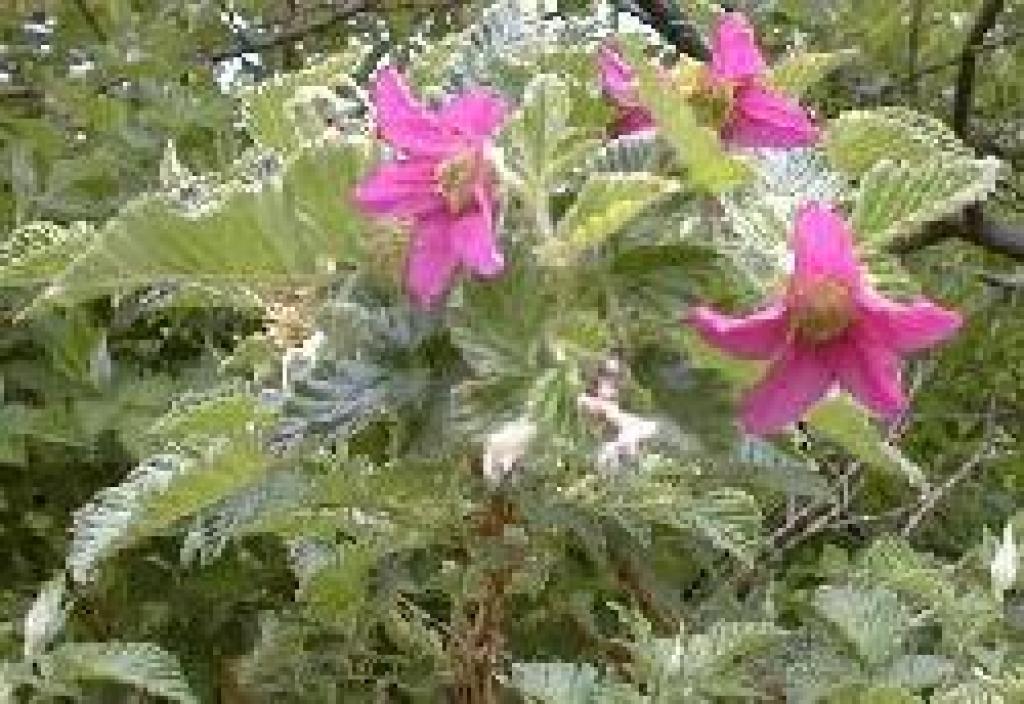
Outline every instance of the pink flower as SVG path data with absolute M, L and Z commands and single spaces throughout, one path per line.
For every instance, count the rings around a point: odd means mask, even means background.
M 743 404 L 742 423 L 748 432 L 763 435 L 778 431 L 796 419 L 837 384 L 872 411 L 890 420 L 908 405 L 900 384 L 900 357 L 948 339 L 961 326 L 961 316 L 922 297 L 905 304 L 886 299 L 869 285 L 857 260 L 851 231 L 845 221 L 824 204 L 804 204 L 797 214 L 793 239 L 795 267 L 786 293 L 762 310 L 745 317 L 726 316 L 701 306 L 692 311 L 687 319 L 706 342 L 735 357 L 771 361 L 764 378 L 747 394 Z
M 617 116 L 610 129 L 612 135 L 617 136 L 642 132 L 654 128 L 654 121 L 648 110 L 640 104 L 634 71 L 611 44 L 602 44 L 599 50 L 598 59 L 602 88 L 617 109 Z
M 688 98 L 708 120 L 718 127 L 722 140 L 728 144 L 743 147 L 790 148 L 813 145 L 819 137 L 819 130 L 808 114 L 798 103 L 782 93 L 767 86 L 765 81 L 766 63 L 757 45 L 752 28 L 743 14 L 732 12 L 720 15 L 713 33 L 710 64 L 704 68 L 701 76 Z M 620 114 L 613 131 L 618 135 L 650 128 L 652 116 L 638 104 L 634 71 L 612 47 L 603 46 L 598 57 L 603 88 L 618 108 Z
M 400 218 L 411 223 L 411 239 L 406 266 L 406 286 L 416 302 L 425 308 L 435 304 L 447 291 L 460 265 L 480 277 L 494 277 L 503 270 L 504 260 L 496 241 L 493 223 L 495 205 L 494 172 L 485 151 L 506 116 L 505 103 L 487 91 L 475 90 L 461 95 L 436 110 L 429 110 L 413 97 L 402 75 L 390 67 L 378 72 L 371 90 L 379 136 L 396 150 L 400 158 L 380 165 L 356 188 L 355 199 L 363 211 L 373 215 Z

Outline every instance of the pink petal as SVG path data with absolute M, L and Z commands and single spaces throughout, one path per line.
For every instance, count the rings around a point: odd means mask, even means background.
M 780 303 L 745 317 L 734 317 L 720 314 L 706 307 L 695 308 L 689 315 L 687 320 L 707 343 L 735 357 L 764 360 L 773 358 L 787 339 L 788 327 L 785 308 Z
M 929 347 L 947 340 L 962 326 L 963 318 L 958 312 L 943 308 L 923 296 L 905 304 L 890 300 L 873 291 L 865 290 L 859 300 L 863 324 L 870 329 L 875 337 L 900 353 L 910 353 Z
M 419 219 L 415 222 L 407 259 L 406 282 L 409 292 L 417 303 L 424 308 L 432 307 L 447 291 L 450 286 L 459 258 L 453 247 L 451 238 L 452 218 L 441 214 L 431 217 Z
M 714 79 L 737 82 L 756 77 L 765 71 L 766 65 L 756 41 L 753 29 L 744 15 L 736 12 L 722 14 L 718 20 L 713 33 L 711 52 L 711 74 Z
M 798 420 L 806 410 L 824 395 L 832 385 L 834 377 L 831 369 L 812 346 L 790 345 L 778 360 L 772 364 L 764 378 L 749 391 L 744 401 L 741 419 L 746 431 L 758 435 L 767 435 L 781 430 L 789 424 Z
M 853 243 L 853 234 L 847 223 L 826 204 L 817 202 L 809 202 L 800 207 L 796 215 L 793 238 L 795 261 L 794 278 L 798 284 L 803 281 L 815 281 L 825 278 L 838 279 L 858 289 L 861 283 L 860 269 Z
M 635 72 L 632 67 L 626 62 L 618 51 L 613 45 L 605 43 L 599 48 L 598 63 L 602 88 L 609 97 L 619 105 L 633 107 L 637 105 L 638 101 Z
M 398 149 L 422 156 L 441 157 L 448 155 L 460 147 L 460 141 L 456 132 L 445 127 L 437 115 L 428 110 L 412 96 L 408 85 L 400 73 L 388 66 L 377 73 L 371 89 L 371 96 L 374 107 L 378 130 L 382 138 Z
M 617 117 L 610 128 L 611 136 L 620 136 L 640 133 L 651 130 L 655 128 L 655 124 L 652 116 L 645 108 L 639 107 L 631 107 L 629 108 L 620 108 Z
M 458 253 L 463 264 L 477 276 L 488 278 L 498 275 L 504 269 L 504 258 L 498 246 L 494 231 L 492 214 L 493 200 L 486 192 L 485 187 L 481 186 L 477 188 L 476 198 L 478 207 L 469 213 L 457 219 L 453 225 L 451 235 L 454 247 Z
M 403 217 L 416 215 L 444 208 L 444 202 L 438 193 L 435 174 L 436 162 L 430 160 L 416 159 L 403 161 L 396 161 L 380 164 L 355 188 L 355 200 L 363 211 L 370 214 Z
M 887 418 L 894 418 L 906 408 L 907 400 L 901 388 L 900 373 L 900 360 L 891 350 L 882 344 L 859 335 L 855 332 L 830 348 L 828 353 L 832 360 L 834 371 L 842 386 L 867 408 Z
M 504 120 L 507 112 L 506 104 L 501 98 L 487 91 L 475 90 L 455 98 L 440 110 L 440 117 L 442 121 L 453 126 L 467 136 L 479 139 L 493 137 Z
M 754 83 L 748 83 L 737 87 L 735 94 L 735 101 L 728 121 L 722 129 L 722 139 L 727 143 L 741 147 L 788 148 L 811 146 L 819 140 L 820 132 L 804 108 L 787 96 Z

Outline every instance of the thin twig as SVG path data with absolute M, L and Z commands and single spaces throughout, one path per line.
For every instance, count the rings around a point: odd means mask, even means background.
M 980 204 L 971 204 L 956 217 L 950 218 L 931 224 L 915 236 L 894 242 L 890 250 L 897 254 L 906 254 L 932 245 L 952 237 L 956 237 L 973 243 L 991 251 L 1024 261 L 1024 232 L 1007 224 L 986 217 Z M 1005 0 L 985 0 L 976 16 L 958 59 L 959 69 L 954 93 L 952 126 L 954 133 L 967 142 L 970 131 L 970 116 L 973 109 L 978 56 L 984 46 L 986 37 L 1005 8 Z
M 106 33 L 101 26 L 92 10 L 88 5 L 86 0 L 73 0 L 73 3 L 81 16 L 82 16 L 86 24 L 92 32 L 101 43 L 106 43 L 108 39 Z
M 204 61 L 214 63 L 250 53 L 260 53 L 284 45 L 302 40 L 310 36 L 330 30 L 337 25 L 362 13 L 383 12 L 391 12 L 409 9 L 421 9 L 425 6 L 423 0 L 405 0 L 400 2 L 386 3 L 382 6 L 376 8 L 370 0 L 353 0 L 335 9 L 327 16 L 314 22 L 280 32 L 268 38 L 255 41 L 248 41 L 232 47 L 201 56 Z M 464 5 L 458 0 L 436 0 L 433 4 L 435 10 L 453 9 Z
M 960 468 L 941 485 L 929 492 L 919 504 L 917 508 L 908 520 L 902 531 L 903 538 L 909 537 L 922 521 L 934 508 L 941 499 L 945 496 L 958 484 L 969 476 L 984 460 L 989 448 L 986 437 L 975 452 L 962 464 Z
M 898 255 L 906 255 L 939 243 L 948 239 L 960 239 L 977 245 L 989 251 L 1007 256 L 1019 261 L 1024 261 L 1024 231 L 1001 221 L 994 220 L 976 208 L 969 208 L 956 216 L 952 216 L 930 224 L 914 235 L 894 240 L 889 246 L 889 251 Z
M 958 54 L 919 68 L 916 72 L 915 80 L 958 66 L 961 61 L 961 55 Z M 976 56 L 1016 43 L 1021 37 L 1023 32 L 1019 30 L 1004 33 L 997 42 L 984 42 L 981 46 L 977 47 Z M 911 82 L 911 78 L 909 75 L 903 84 L 908 87 Z
M 908 86 L 912 101 L 916 104 L 918 96 L 918 71 L 920 42 L 925 0 L 913 0 L 908 38 Z
M 683 14 L 678 3 L 673 0 L 617 0 L 616 5 L 622 10 L 634 15 L 649 25 L 682 54 L 701 61 L 707 61 L 711 55 L 703 38 L 693 24 Z
M 988 33 L 994 26 L 1005 5 L 1005 0 L 985 0 L 976 16 L 974 23 L 962 50 L 959 63 L 959 69 L 954 97 L 952 126 L 955 133 L 964 140 L 969 131 L 969 121 L 974 99 L 977 54 Z
M 911 515 L 901 532 L 905 538 L 910 536 L 924 519 L 934 508 L 938 502 L 975 471 L 989 455 L 992 441 L 991 434 L 995 424 L 995 399 L 989 402 L 989 411 L 986 415 L 982 439 L 974 453 L 966 459 L 958 470 L 948 477 L 944 483 L 924 494 L 917 508 Z

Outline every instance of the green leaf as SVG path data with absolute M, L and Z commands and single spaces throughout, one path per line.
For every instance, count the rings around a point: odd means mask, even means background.
M 677 190 L 678 184 L 674 181 L 647 174 L 595 174 L 587 180 L 573 204 L 558 224 L 553 238 L 541 243 L 538 253 L 541 263 L 559 266 L 569 265 L 583 252 L 598 246 L 627 225 L 654 202 Z
M 844 394 L 821 402 L 807 413 L 805 420 L 814 429 L 845 449 L 854 457 L 873 467 L 887 471 L 902 477 L 914 487 L 926 486 L 927 482 L 921 470 L 895 447 L 887 442 L 877 426 L 873 423 L 869 414 Z
M 702 688 L 707 689 L 715 679 L 736 669 L 738 663 L 763 651 L 782 636 L 783 632 L 774 624 L 766 622 L 726 622 L 713 623 L 706 632 L 692 636 L 687 640 L 682 657 L 682 669 L 685 677 L 703 681 Z
M 474 374 L 458 386 L 455 399 L 458 416 L 464 429 L 476 433 L 486 431 L 501 418 L 507 420 L 522 414 L 531 385 L 535 383 L 545 366 L 552 361 L 545 329 L 552 301 L 536 268 L 528 269 L 515 267 L 509 270 L 499 279 L 474 286 L 454 315 L 451 325 L 451 339 Z
M 884 685 L 873 686 L 863 689 L 857 688 L 856 692 L 845 693 L 834 700 L 835 704 L 922 704 L 922 700 L 906 689 Z
M 964 206 L 982 199 L 994 190 L 1000 169 L 1000 161 L 993 159 L 978 160 L 941 155 L 910 162 L 895 162 L 885 159 L 879 161 L 863 175 L 857 194 L 852 220 L 853 229 L 861 239 L 875 247 L 885 246 L 897 237 L 911 235 L 926 224 L 961 210 Z
M 329 280 L 335 263 L 350 263 L 358 251 L 363 221 L 346 196 L 362 173 L 367 156 L 363 147 L 325 142 L 280 162 L 275 154 L 250 154 L 245 160 L 257 173 L 218 183 L 189 185 L 190 191 L 145 195 L 127 205 L 120 214 L 102 227 L 86 249 L 56 280 L 39 303 L 76 300 L 142 286 L 171 282 L 190 283 L 220 291 L 240 287 L 294 287 Z M 260 172 L 264 158 L 269 174 Z
M 935 694 L 931 700 L 932 704 L 1008 704 L 1013 701 L 1018 701 L 1007 697 L 1024 694 L 1024 686 L 1019 685 L 1011 691 L 1011 686 L 1004 686 L 1002 682 L 989 678 L 981 680 L 967 682 L 957 685 L 950 689 Z
M 178 400 L 174 407 L 152 424 L 145 434 L 150 443 L 149 448 L 152 452 L 167 443 L 190 446 L 197 441 L 201 443 L 212 438 L 226 438 L 241 439 L 268 427 L 274 415 L 253 396 L 229 387 L 221 392 L 208 393 L 193 398 L 185 397 Z
M 526 87 L 522 107 L 504 131 L 503 137 L 508 149 L 508 161 L 520 172 L 531 198 L 547 197 L 548 191 L 592 150 L 599 144 L 586 132 L 575 127 L 571 119 L 572 105 L 569 81 L 555 75 L 543 73 L 535 77 Z
M 684 501 L 680 507 L 679 521 L 720 549 L 747 564 L 753 564 L 763 544 L 762 528 L 763 518 L 756 499 L 745 491 L 724 487 Z
M 69 643 L 56 647 L 41 663 L 41 668 L 50 678 L 71 682 L 106 681 L 124 684 L 152 695 L 183 704 L 198 704 L 198 700 L 192 693 L 176 657 L 151 643 L 106 642 L 102 643 Z
M 814 607 L 822 617 L 834 625 L 839 633 L 853 649 L 859 659 L 866 665 L 877 666 L 891 662 L 894 656 L 902 649 L 904 640 L 910 628 L 910 615 L 900 603 L 895 593 L 883 588 L 860 589 L 849 586 L 834 587 L 829 586 L 818 589 L 814 599 Z
M 859 177 L 884 158 L 892 161 L 913 163 L 934 157 L 938 153 L 969 158 L 971 153 L 946 125 L 935 118 L 901 107 L 887 107 L 874 110 L 845 112 L 830 122 L 824 141 L 825 151 L 833 166 L 853 177 Z
M 556 663 L 513 663 L 508 679 L 509 684 L 520 692 L 532 702 L 547 704 L 592 704 L 599 687 L 599 672 L 590 664 Z
M 249 133 L 255 142 L 263 148 L 286 152 L 299 148 L 303 141 L 322 134 L 326 121 L 313 119 L 303 122 L 311 116 L 303 113 L 304 106 L 315 100 L 336 101 L 339 97 L 330 90 L 339 85 L 351 86 L 352 67 L 358 64 L 365 49 L 352 42 L 349 52 L 326 58 L 300 71 L 277 75 L 252 87 L 240 91 L 238 95 Z
M 365 603 L 370 582 L 371 572 L 377 562 L 379 554 L 368 546 L 357 545 L 339 548 L 328 564 L 318 569 L 304 580 L 299 597 L 317 618 L 332 621 L 343 620 L 357 613 Z
M 66 562 L 74 579 L 79 582 L 89 582 L 101 560 L 144 538 L 167 531 L 179 521 L 263 479 L 274 461 L 263 453 L 259 432 L 267 417 L 256 410 L 255 399 L 250 397 L 240 400 L 237 394 L 226 395 L 198 401 L 186 407 L 176 409 L 155 424 L 157 438 L 163 428 L 169 452 L 155 453 L 133 470 L 123 482 L 100 491 L 74 514 L 72 537 Z M 244 416 L 244 408 L 252 409 L 247 420 Z
M 821 499 L 829 497 L 829 486 L 824 476 L 815 469 L 814 464 L 806 458 L 766 440 L 752 436 L 744 436 L 735 453 L 735 462 L 742 466 L 756 469 L 753 479 L 761 485 L 792 496 L 803 496 Z
M 878 540 L 858 557 L 856 571 L 857 581 L 886 587 L 923 603 L 930 608 L 938 610 L 950 604 L 955 595 L 949 571 L 941 568 L 928 558 L 914 551 L 908 543 L 895 537 L 886 537 Z
M 644 106 L 648 108 L 658 126 L 659 135 L 668 142 L 687 171 L 690 180 L 696 188 L 715 194 L 720 193 L 740 184 L 748 177 L 750 169 L 740 158 L 727 154 L 716 132 L 708 126 L 701 124 L 694 110 L 671 86 L 666 86 L 665 82 L 645 60 L 632 61 L 638 75 L 640 99 Z
M 938 685 L 954 673 L 954 664 L 945 657 L 929 654 L 915 654 L 903 656 L 894 661 L 885 676 L 894 686 L 901 687 L 916 691 Z
M 828 53 L 806 52 L 786 56 L 771 67 L 767 79 L 769 84 L 794 97 L 800 97 L 853 55 L 850 51 Z
M 139 536 L 159 533 L 179 520 L 191 516 L 201 509 L 212 505 L 246 487 L 254 484 L 267 475 L 271 462 L 258 448 L 240 443 L 216 450 L 199 466 L 195 466 L 182 473 L 161 492 L 148 500 L 135 520 L 132 532 Z
M 6 403 L 0 407 L 0 463 L 23 466 L 27 459 L 25 441 L 25 436 L 31 429 L 31 425 L 27 421 L 28 416 L 25 406 Z
M 0 288 L 37 286 L 47 284 L 70 264 L 76 256 L 89 246 L 94 235 L 94 229 L 86 223 L 75 223 L 65 226 L 47 222 L 34 222 L 17 229 L 0 239 Z

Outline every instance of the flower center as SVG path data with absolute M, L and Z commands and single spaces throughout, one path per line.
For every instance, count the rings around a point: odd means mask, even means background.
M 707 66 L 694 66 L 681 75 L 681 86 L 684 97 L 693 108 L 701 122 L 720 130 L 726 123 L 733 109 L 736 87 L 734 83 L 713 79 Z
M 467 210 L 474 203 L 474 187 L 481 181 L 490 177 L 490 168 L 479 149 L 466 149 L 440 163 L 437 168 L 436 175 L 439 190 L 451 214 L 458 215 Z
M 834 279 L 826 278 L 800 286 L 794 286 L 790 293 L 790 314 L 791 326 L 796 335 L 806 342 L 816 344 L 824 343 L 833 340 L 848 328 L 854 318 L 854 307 L 850 291 L 847 285 Z

